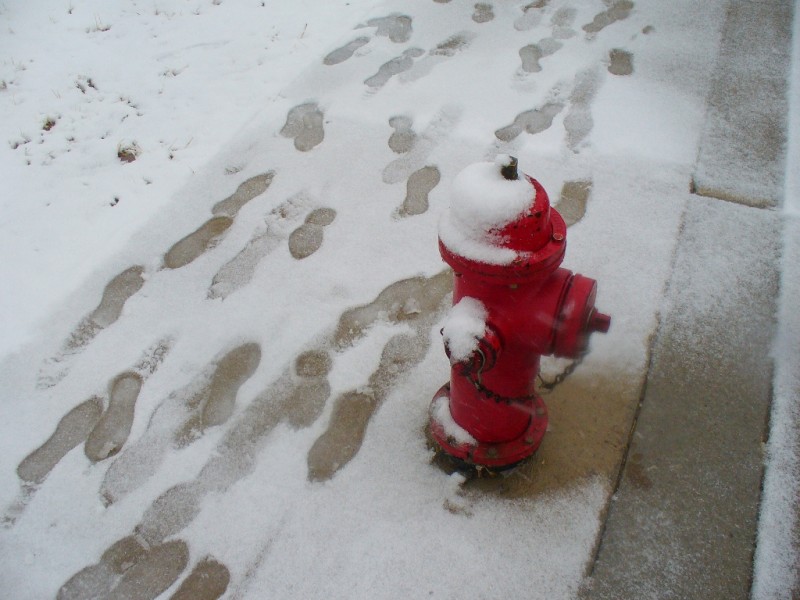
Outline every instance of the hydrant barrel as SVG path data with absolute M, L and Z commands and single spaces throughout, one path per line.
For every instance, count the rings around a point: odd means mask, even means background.
M 438 391 L 431 406 L 430 433 L 440 451 L 466 464 L 505 469 L 534 454 L 547 428 L 547 408 L 534 387 L 543 354 L 577 359 L 586 351 L 591 333 L 608 331 L 611 318 L 595 309 L 597 281 L 560 267 L 566 251 L 566 225 L 556 210 L 551 208 L 547 193 L 538 181 L 518 173 L 516 159 L 500 156 L 497 162 L 469 166 L 454 180 L 451 207 L 441 218 L 439 242 L 440 254 L 454 270 L 453 306 L 442 331 L 451 366 L 450 382 Z

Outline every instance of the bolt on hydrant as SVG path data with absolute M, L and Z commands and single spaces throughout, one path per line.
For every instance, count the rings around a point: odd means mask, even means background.
M 458 463 L 495 470 L 510 468 L 537 451 L 547 428 L 547 408 L 534 387 L 542 354 L 577 359 L 586 351 L 591 332 L 608 332 L 610 317 L 595 310 L 596 281 L 560 267 L 566 248 L 566 225 L 560 214 L 551 206 L 546 192 L 538 181 L 517 171 L 517 159 L 503 154 L 493 163 L 477 163 L 466 168 L 454 179 L 451 205 L 439 225 L 439 246 L 442 257 L 454 270 L 453 306 L 442 330 L 446 350 L 451 362 L 451 380 L 435 394 L 430 410 L 430 433 L 440 450 Z

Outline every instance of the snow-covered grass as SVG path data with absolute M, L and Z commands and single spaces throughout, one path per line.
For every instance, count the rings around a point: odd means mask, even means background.
M 0 166 L 6 191 L 3 195 L 0 279 L 9 291 L 2 296 L 0 353 L 16 349 L 59 302 L 173 200 L 175 195 L 256 113 L 279 101 L 282 89 L 344 33 L 334 23 L 357 23 L 371 3 L 363 0 L 318 2 L 300 0 L 289 2 L 142 1 L 110 3 L 99 0 L 66 1 L 11 2 L 0 5 L 0 92 L 3 108 Z
M 602 2 L 554 1 L 545 11 L 522 11 L 527 2 L 495 2 L 489 14 L 471 2 L 343 0 L 85 0 L 0 3 L 0 169 L 6 192 L 0 199 L 0 350 L 3 390 L 0 405 L 0 504 L 5 521 L 0 548 L 0 580 L 14 599 L 53 597 L 68 580 L 104 590 L 146 585 L 147 550 L 186 545 L 185 564 L 165 586 L 167 598 L 206 556 L 225 565 L 230 578 L 226 598 L 241 598 L 574 597 L 591 555 L 612 481 L 590 476 L 533 498 L 499 498 L 465 493 L 459 480 L 432 467 L 423 432 L 432 395 L 450 371 L 438 334 L 448 298 L 436 245 L 438 223 L 457 173 L 469 164 L 508 152 L 556 198 L 565 181 L 590 181 L 593 190 L 583 218 L 570 229 L 567 265 L 600 281 L 599 307 L 614 316 L 614 330 L 595 341 L 583 369 L 591 375 L 612 370 L 625 380 L 642 374 L 688 191 L 715 48 L 708 24 L 720 24 L 724 3 L 638 1 L 633 12 L 597 31 L 588 26 L 608 7 Z M 136 532 L 137 567 L 116 573 L 104 552 Z M 621 48 L 632 54 L 633 73 L 621 76 L 608 72 L 610 51 Z M 89 436 L 99 449 L 91 460 L 82 440 Z M 73 422 L 98 424 L 81 433 Z M 114 392 L 122 374 L 129 388 Z

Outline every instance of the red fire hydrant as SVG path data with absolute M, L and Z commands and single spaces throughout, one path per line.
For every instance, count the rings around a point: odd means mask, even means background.
M 542 354 L 575 359 L 585 352 L 591 332 L 607 332 L 611 318 L 595 310 L 596 281 L 559 267 L 566 252 L 566 226 L 560 214 L 550 207 L 549 197 L 539 182 L 527 176 L 519 177 L 516 158 L 503 155 L 494 163 L 479 163 L 466 168 L 454 179 L 451 206 L 440 223 L 439 246 L 443 259 L 455 270 L 453 306 L 442 331 L 451 366 L 451 380 L 435 394 L 430 410 L 430 431 L 436 444 L 447 455 L 463 463 L 498 470 L 508 468 L 531 456 L 538 449 L 547 427 L 547 408 L 534 387 Z

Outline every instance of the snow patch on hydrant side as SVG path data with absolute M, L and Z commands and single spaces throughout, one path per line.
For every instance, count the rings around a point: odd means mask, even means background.
M 497 163 L 506 156 L 501 154 L 497 161 L 472 164 L 460 172 L 453 181 L 450 209 L 444 213 L 439 225 L 439 237 L 449 250 L 463 257 L 483 263 L 500 265 L 512 263 L 518 254 L 512 249 L 501 247 L 502 239 L 499 232 L 504 226 L 518 218 L 531 205 L 532 191 L 530 183 L 524 178 L 509 180 L 503 177 Z
M 431 415 L 434 420 L 440 424 L 446 437 L 453 440 L 457 444 L 478 445 L 477 440 L 454 420 L 450 411 L 449 402 L 447 396 L 441 396 L 435 399 L 431 407 Z
M 468 360 L 478 349 L 479 341 L 485 334 L 488 312 L 483 302 L 471 297 L 465 297 L 452 307 L 445 321 L 442 331 L 444 342 L 449 351 L 451 362 L 460 362 Z

